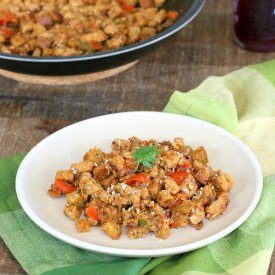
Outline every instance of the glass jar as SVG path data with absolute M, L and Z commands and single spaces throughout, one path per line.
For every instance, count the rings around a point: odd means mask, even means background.
M 261 51 L 266 52 L 271 51 L 275 51 L 275 0 L 234 0 L 234 24 L 235 38 L 238 44 L 246 49 L 254 51 Z

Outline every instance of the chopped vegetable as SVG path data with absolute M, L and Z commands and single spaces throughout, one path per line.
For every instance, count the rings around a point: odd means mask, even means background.
M 179 12 L 171 10 L 169 11 L 167 11 L 167 18 L 170 20 L 174 20 L 178 17 L 179 13 Z
M 85 211 L 86 211 L 86 213 L 89 217 L 93 219 L 97 222 L 99 222 L 100 221 L 97 208 L 93 206 L 88 206 L 90 207 L 87 207 Z
M 121 5 L 124 11 L 128 12 L 132 12 L 134 10 L 135 6 L 134 5 L 130 5 L 123 2 L 122 1 Z
M 72 185 L 68 183 L 64 180 L 60 179 L 56 179 L 54 184 L 63 194 L 67 194 L 72 192 L 75 191 L 75 187 Z
M 182 185 L 182 184 L 187 177 L 190 173 L 191 172 L 183 171 L 175 171 L 177 172 L 172 172 L 167 175 L 172 178 L 178 185 Z
M 130 186 L 135 187 L 143 183 L 148 183 L 148 185 L 151 181 L 149 174 L 145 173 L 139 173 L 125 180 L 125 183 Z
M 191 172 L 192 170 L 192 164 L 189 162 L 185 162 L 183 165 L 179 166 L 178 165 L 175 172 L 172 172 L 167 175 L 172 178 L 178 185 L 181 185 Z
M 0 9 L 0 26 L 2 26 L 12 22 L 16 19 L 17 19 L 17 16 L 13 13 L 10 11 L 1 11 Z
M 145 219 L 139 219 L 138 223 L 139 221 L 139 227 L 140 225 L 143 229 L 148 223 L 149 222 Z
M 135 158 L 137 160 L 138 164 L 137 169 L 140 164 L 148 168 L 151 168 L 153 163 L 155 163 L 157 159 L 156 157 L 159 153 L 159 151 L 155 145 L 151 145 L 153 146 L 143 146 L 139 148 L 134 152 L 132 154 Z
M 92 52 L 92 50 L 88 42 L 84 41 L 80 41 L 79 44 L 79 48 L 87 52 Z

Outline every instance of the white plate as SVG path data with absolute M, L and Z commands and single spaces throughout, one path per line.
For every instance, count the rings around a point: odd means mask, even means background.
M 16 189 L 18 198 L 25 212 L 37 225 L 50 234 L 67 243 L 84 249 L 116 255 L 141 257 L 146 256 L 157 256 L 175 254 L 192 250 L 209 244 L 223 237 L 231 232 L 244 222 L 252 212 L 258 203 L 262 189 L 262 174 L 258 162 L 253 154 L 244 143 L 226 131 L 212 124 L 186 116 L 157 112 L 129 112 L 102 116 L 86 120 L 64 128 L 51 135 L 42 141 L 29 152 L 21 164 L 16 177 Z M 183 137 L 186 143 L 194 147 L 204 145 L 209 155 L 210 165 L 215 169 L 220 168 L 233 176 L 235 183 L 231 193 L 231 202 L 223 215 L 213 221 L 206 221 L 202 231 L 189 227 L 172 230 L 171 236 L 165 240 L 161 240 L 151 235 L 143 239 L 130 240 L 124 233 L 120 240 L 112 240 L 98 228 L 94 228 L 88 233 L 77 233 L 74 223 L 63 214 L 63 208 L 65 204 L 65 198 L 52 198 L 47 195 L 47 191 L 55 176 L 56 171 L 62 169 L 68 169 L 71 164 L 81 161 L 84 154 L 90 148 L 96 146 L 105 151 L 110 151 L 111 141 L 115 138 L 126 138 L 136 136 L 145 139 L 154 138 L 160 140 L 171 140 L 175 137 Z

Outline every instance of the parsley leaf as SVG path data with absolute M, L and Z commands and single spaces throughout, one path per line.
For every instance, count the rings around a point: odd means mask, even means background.
M 137 168 L 138 168 L 140 164 L 148 168 L 151 168 L 153 163 L 157 160 L 156 157 L 159 153 L 159 152 L 158 148 L 154 145 L 150 146 L 143 146 L 139 148 L 135 151 L 132 154 L 137 161 L 138 163 Z

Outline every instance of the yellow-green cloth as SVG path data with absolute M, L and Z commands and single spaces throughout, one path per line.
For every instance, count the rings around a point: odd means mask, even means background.
M 21 208 L 15 193 L 15 177 L 18 166 L 24 156 L 20 155 L 0 160 L 0 235 L 11 251 L 28 274 L 67 274 L 134 275 L 138 274 L 165 275 L 183 274 L 188 275 L 227 274 L 238 274 L 257 275 L 266 274 L 275 242 L 275 176 L 275 61 L 269 61 L 261 64 L 249 66 L 233 72 L 222 77 L 209 77 L 195 89 L 186 93 L 174 92 L 164 111 L 192 116 L 209 121 L 228 130 L 242 139 L 253 151 L 260 162 L 264 175 L 264 187 L 260 201 L 252 215 L 237 229 L 222 239 L 205 247 L 183 254 L 172 256 L 153 258 L 124 258 L 85 251 L 71 246 L 60 241 L 49 235 L 39 228 L 29 219 Z

